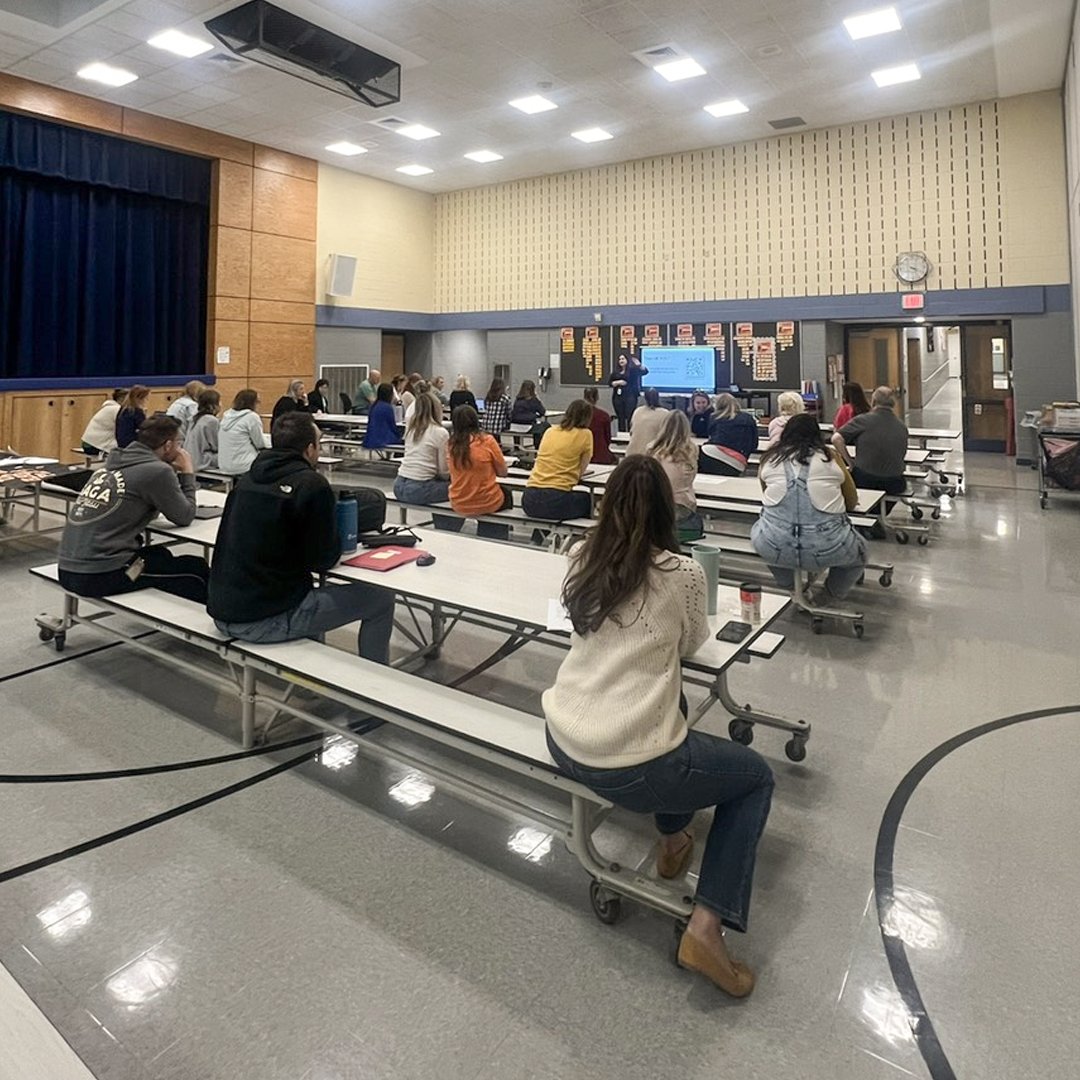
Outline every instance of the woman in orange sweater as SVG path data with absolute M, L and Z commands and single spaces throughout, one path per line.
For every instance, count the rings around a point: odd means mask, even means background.
M 498 478 L 506 476 L 509 470 L 497 439 L 481 430 L 477 411 L 469 405 L 458 405 L 452 413 L 452 429 L 448 446 L 450 481 L 449 496 L 452 508 L 458 513 L 468 517 L 491 514 L 513 506 L 512 495 L 498 484 Z M 483 537 L 508 540 L 511 532 L 508 525 L 477 521 L 477 535 Z M 460 531 L 464 522 L 458 521 L 456 531 Z

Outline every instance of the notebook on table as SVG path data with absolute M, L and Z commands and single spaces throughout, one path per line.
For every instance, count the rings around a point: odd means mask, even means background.
M 421 548 L 408 548 L 388 545 L 373 549 L 344 561 L 344 565 L 376 571 L 387 571 L 399 566 L 412 562 L 425 553 Z

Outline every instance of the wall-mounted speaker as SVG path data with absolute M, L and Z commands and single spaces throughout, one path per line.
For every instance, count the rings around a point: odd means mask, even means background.
M 338 297 L 350 297 L 353 291 L 358 259 L 351 255 L 331 254 L 329 260 L 326 295 Z

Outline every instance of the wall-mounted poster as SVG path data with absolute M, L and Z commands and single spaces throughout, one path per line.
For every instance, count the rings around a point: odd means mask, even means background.
M 793 321 L 773 322 L 738 322 L 733 325 L 731 382 L 743 389 L 766 390 L 798 390 L 801 384 L 801 366 L 797 323 Z
M 611 327 L 592 325 L 584 327 L 563 327 L 560 331 L 560 366 L 559 377 L 560 385 L 573 386 L 595 385 L 605 383 L 610 372 L 612 331 Z

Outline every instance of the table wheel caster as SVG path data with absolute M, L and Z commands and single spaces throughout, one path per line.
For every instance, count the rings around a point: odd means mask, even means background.
M 597 918 L 606 925 L 612 925 L 617 922 L 621 915 L 622 897 L 605 888 L 600 882 L 593 880 L 589 888 L 589 897 L 592 908 Z
M 800 762 L 804 760 L 806 756 L 806 738 L 795 735 L 785 745 L 785 754 L 792 762 Z
M 887 588 L 891 587 L 892 581 L 892 574 L 889 572 L 883 572 L 879 578 L 879 583 L 882 587 Z
M 852 625 L 853 631 L 857 639 L 862 639 L 864 636 L 865 628 L 863 622 L 859 621 L 855 621 Z
M 931 518 L 936 521 L 941 519 L 941 511 L 939 508 L 935 508 L 931 513 Z
M 813 633 L 817 635 L 821 634 L 823 632 L 824 622 L 823 618 L 819 616 L 814 616 L 811 621 L 811 628 Z
M 918 536 L 917 541 L 920 546 L 927 546 L 929 542 L 929 537 L 924 534 Z
M 923 516 L 923 512 L 921 508 L 917 506 L 911 508 L 911 512 L 913 519 L 917 521 L 922 520 Z
M 731 740 L 745 746 L 749 746 L 752 742 L 754 737 L 753 723 L 739 718 L 735 718 L 730 721 L 728 729 Z
M 897 544 L 904 545 L 908 543 L 909 537 L 908 533 L 903 530 L 897 530 L 896 535 L 895 533 Z

